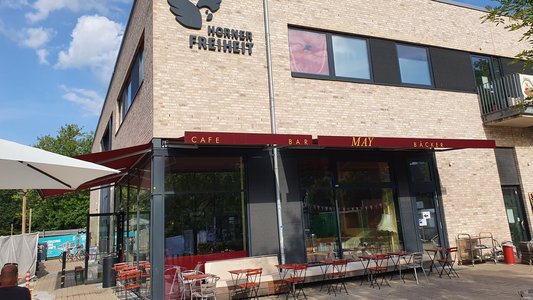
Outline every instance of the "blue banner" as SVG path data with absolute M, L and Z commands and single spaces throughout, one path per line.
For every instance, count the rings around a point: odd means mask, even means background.
M 45 243 L 48 245 L 47 254 L 47 258 L 51 258 L 60 256 L 63 251 L 76 251 L 79 249 L 85 249 L 86 235 L 85 233 L 81 234 L 78 234 L 59 236 L 39 238 L 38 244 Z

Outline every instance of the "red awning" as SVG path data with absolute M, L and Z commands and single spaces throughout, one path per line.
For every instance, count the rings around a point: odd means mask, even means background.
M 204 145 L 209 145 L 213 146 L 222 145 L 270 145 L 274 144 L 282 146 L 312 146 L 313 140 L 311 135 L 293 134 L 276 134 L 254 133 L 240 133 L 218 132 L 192 132 L 186 131 L 185 133 L 184 140 L 185 144 Z
M 355 148 L 386 148 L 409 149 L 454 149 L 477 148 L 496 148 L 495 140 L 461 139 L 422 138 L 399 138 L 383 137 L 361 136 L 318 136 L 317 142 L 319 146 L 330 147 Z
M 121 171 L 121 173 L 111 175 L 99 178 L 81 185 L 75 191 L 84 190 L 99 186 L 102 186 L 114 183 L 121 179 L 143 156 L 151 150 L 151 143 L 147 143 L 147 144 L 107 151 L 77 156 L 75 158 L 82 160 L 91 162 L 112 168 Z M 74 191 L 70 190 L 45 189 L 40 190 L 41 196 L 44 198 L 58 196 Z

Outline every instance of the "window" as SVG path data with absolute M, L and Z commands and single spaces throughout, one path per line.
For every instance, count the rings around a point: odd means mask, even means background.
M 401 82 L 406 84 L 423 85 L 429 86 L 432 85 L 427 49 L 422 47 L 403 45 L 397 44 L 397 52 L 401 78 Z
M 108 125 L 103 135 L 100 143 L 101 147 L 101 151 L 108 151 L 112 149 L 112 138 L 111 138 L 113 134 L 113 117 L 111 116 L 109 120 Z
M 123 121 L 137 94 L 138 91 L 144 79 L 144 56 L 142 48 L 137 54 L 134 60 L 132 68 L 128 77 L 127 84 L 123 89 L 121 95 L 119 99 L 119 110 L 120 124 Z
M 245 201 L 244 163 L 242 157 L 179 157 L 169 156 L 166 161 L 165 182 L 165 248 L 166 264 L 175 264 L 189 268 L 194 268 L 197 262 L 240 257 L 246 256 Z
M 368 50 L 367 41 L 363 39 L 339 36 L 333 34 L 332 39 L 333 54 L 334 58 L 335 75 L 341 77 L 371 80 Z
M 471 56 L 472 66 L 473 68 L 477 86 L 485 85 L 489 83 L 489 82 L 493 80 L 492 70 L 492 66 L 491 61 L 489 57 L 477 56 Z
M 289 46 L 290 54 L 291 72 L 320 75 L 329 75 L 328 55 L 327 48 L 326 34 L 322 33 L 313 32 L 293 29 L 289 29 L 288 35 L 289 37 Z

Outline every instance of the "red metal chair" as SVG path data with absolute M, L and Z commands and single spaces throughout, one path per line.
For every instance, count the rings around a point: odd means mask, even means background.
M 438 259 L 438 261 L 441 267 L 441 271 L 438 277 L 442 277 L 443 272 L 444 273 L 450 278 L 452 277 L 449 275 L 455 275 L 453 276 L 459 277 L 459 276 L 455 270 L 454 267 L 456 256 L 458 249 L 457 247 L 450 247 L 452 248 L 448 248 L 443 252 L 444 257 L 440 259 Z
M 390 287 L 388 280 L 386 278 L 385 273 L 388 267 L 388 261 L 390 257 L 388 254 L 378 254 L 373 257 L 374 265 L 367 268 L 370 276 L 370 286 L 373 287 L 377 286 L 379 290 L 384 282 Z M 381 282 L 377 282 L 379 277 L 381 277 Z
M 348 260 L 346 259 L 337 259 L 332 261 L 331 272 L 327 274 L 327 280 L 329 280 L 328 291 L 329 295 L 332 291 L 336 295 L 338 288 L 340 293 L 343 287 L 347 295 L 348 292 L 344 282 L 344 279 L 346 276 Z
M 123 278 L 123 289 L 125 297 L 125 299 L 127 299 L 128 293 L 130 290 L 139 290 L 141 287 L 141 271 L 139 270 L 128 270 L 126 271 L 121 271 Z
M 248 293 L 250 294 L 250 298 L 253 298 L 258 299 L 258 293 L 260 285 L 261 280 L 262 268 L 257 268 L 259 269 L 248 269 L 245 275 L 246 277 L 246 282 L 243 283 L 238 285 L 239 289 L 239 293 L 243 295 L 248 295 Z
M 294 264 L 291 269 L 287 275 L 283 280 L 288 288 L 288 293 L 287 291 L 286 299 L 288 299 L 290 293 L 296 300 L 299 296 L 301 292 L 305 299 L 308 299 L 303 289 L 303 284 L 305 281 L 308 265 L 304 263 L 305 264 Z

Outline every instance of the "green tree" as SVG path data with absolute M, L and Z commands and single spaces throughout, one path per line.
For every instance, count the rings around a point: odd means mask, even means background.
M 64 196 L 48 199 L 42 199 L 37 190 L 29 190 L 27 197 L 28 204 L 27 221 L 29 223 L 29 209 L 33 208 L 32 219 L 32 231 L 51 230 L 82 228 L 86 226 L 86 218 L 89 208 L 89 195 L 88 191 L 82 192 L 71 193 Z M 47 135 L 37 138 L 38 142 L 34 147 L 68 156 L 75 156 L 83 154 L 90 153 L 92 142 L 93 132 L 83 132 L 83 129 L 74 124 L 68 124 L 61 127 L 58 131 L 56 136 Z M 6 235 L 10 234 L 12 223 L 14 230 L 14 234 L 19 234 L 21 230 L 22 199 L 17 190 L 0 190 L 0 206 L 2 207 L 0 217 L 0 235 Z
M 492 6 L 487 6 L 488 14 L 483 17 L 483 21 L 493 22 L 497 25 L 502 25 L 506 29 L 513 31 L 523 30 L 522 37 L 518 40 L 527 42 L 533 45 L 533 1 L 529 0 L 493 0 L 494 2 L 498 2 L 498 5 Z M 516 58 L 521 59 L 526 61 L 526 67 L 530 67 L 533 66 L 533 49 L 524 49 L 516 55 Z
M 47 199 L 42 199 L 36 191 L 31 191 L 28 196 L 29 206 L 33 208 L 33 230 L 56 230 L 65 229 L 82 228 L 86 226 L 87 213 L 89 212 L 89 192 L 85 191 L 72 193 L 63 196 Z M 82 128 L 74 124 L 68 124 L 61 127 L 58 131 L 55 137 L 47 135 L 38 138 L 38 143 L 34 146 L 45 150 L 68 156 L 75 156 L 90 153 L 93 136 L 92 132 L 83 132 Z
M 11 225 L 13 225 L 14 231 L 15 235 L 16 234 L 20 233 L 21 227 L 21 210 L 22 206 L 21 197 L 17 194 L 17 190 L 0 190 L 0 204 L 2 208 L 0 215 L 0 236 L 9 235 L 11 231 Z

